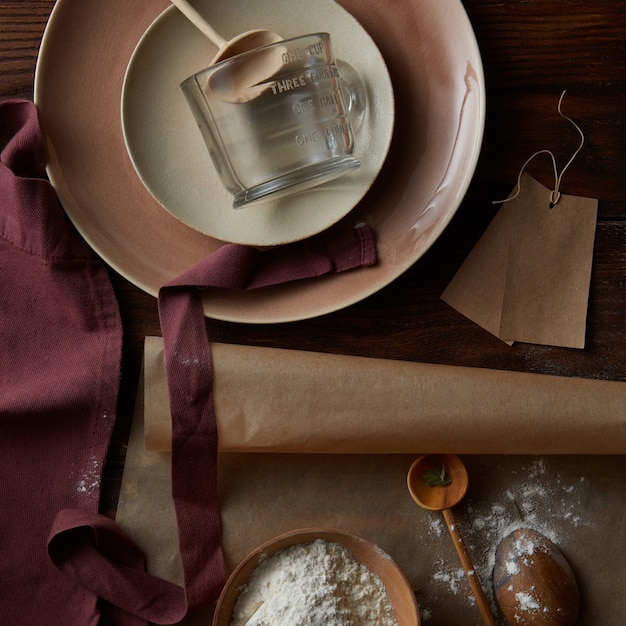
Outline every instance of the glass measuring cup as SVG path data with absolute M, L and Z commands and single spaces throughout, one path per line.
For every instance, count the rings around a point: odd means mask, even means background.
M 191 76 L 180 84 L 202 134 L 217 172 L 226 189 L 234 196 L 233 207 L 240 208 L 269 197 L 280 197 L 324 183 L 356 169 L 361 165 L 354 155 L 354 131 L 352 117 L 357 128 L 365 106 L 365 91 L 355 71 L 348 64 L 334 60 L 329 33 L 316 33 L 285 40 L 231 57 Z M 340 70 L 349 77 L 350 84 L 340 76 Z

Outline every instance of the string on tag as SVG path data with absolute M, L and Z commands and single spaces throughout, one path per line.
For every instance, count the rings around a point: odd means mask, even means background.
M 569 117 L 562 112 L 562 102 L 566 92 L 567 91 L 563 91 L 560 97 L 557 108 L 559 115 L 571 123 L 576 129 L 580 135 L 581 139 L 580 144 L 570 159 L 559 174 L 555 156 L 550 150 L 546 149 L 539 150 L 528 158 L 520 170 L 517 181 L 516 190 L 512 196 L 502 200 L 493 201 L 493 204 L 502 204 L 514 199 L 518 196 L 521 190 L 521 178 L 527 166 L 533 159 L 542 154 L 546 154 L 550 156 L 553 166 L 555 181 L 554 189 L 550 193 L 550 208 L 554 208 L 561 196 L 560 189 L 561 182 L 564 174 L 581 150 L 584 144 L 585 138 L 583 133 L 579 126 Z

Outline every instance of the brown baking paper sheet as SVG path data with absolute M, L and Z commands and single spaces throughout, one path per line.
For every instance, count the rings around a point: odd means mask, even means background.
M 474 368 L 428 364 L 257 347 L 216 344 L 212 346 L 214 363 L 214 400 L 218 426 L 219 444 L 221 452 L 275 452 L 288 453 L 399 454 L 419 451 L 476 454 L 618 454 L 626 453 L 626 383 Z M 171 428 L 161 337 L 149 337 L 145 343 L 145 433 L 147 450 L 169 451 Z
M 398 563 L 413 585 L 420 607 L 424 626 L 479 626 L 483 623 L 440 514 L 420 509 L 410 498 L 406 485 L 406 474 L 417 453 L 428 452 L 417 448 L 410 454 L 315 454 L 219 453 L 217 462 L 223 547 L 228 572 L 253 548 L 281 532 L 312 526 L 334 527 L 363 536 L 381 546 Z M 525 526 L 542 532 L 558 545 L 573 567 L 581 591 L 582 607 L 579 626 L 621 626 L 626 612 L 626 595 L 615 592 L 614 578 L 623 574 L 626 557 L 626 525 L 622 524 L 626 484 L 626 456 L 585 456 L 463 455 L 470 476 L 468 494 L 455 509 L 456 520 L 487 595 L 494 602 L 490 580 L 495 551 L 501 539 L 514 528 Z M 145 449 L 143 384 L 139 390 L 125 464 L 116 520 L 137 542 L 146 554 L 148 571 L 177 583 L 182 583 L 174 509 L 171 494 L 171 455 L 167 452 L 153 452 Z M 182 622 L 187 626 L 210 626 L 211 608 Z M 215 355 L 221 361 L 219 348 Z

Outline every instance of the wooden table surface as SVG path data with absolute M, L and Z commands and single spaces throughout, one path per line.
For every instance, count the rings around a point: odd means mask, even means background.
M 476 173 L 458 213 L 434 246 L 402 276 L 374 295 L 346 309 L 311 320 L 260 326 L 211 320 L 211 334 L 215 341 L 507 370 L 626 381 L 626 176 L 624 171 L 626 139 L 626 4 L 620 0 L 463 0 L 483 57 L 487 95 L 487 112 L 484 142 Z M 491 200 L 505 196 L 515 183 L 520 166 L 534 151 L 549 147 L 563 165 L 577 146 L 578 138 L 569 126 L 555 117 L 555 104 L 562 90 L 567 90 L 567 113 L 585 130 L 586 144 L 563 180 L 563 193 L 598 198 L 599 207 L 591 283 L 586 348 L 572 349 L 526 344 L 506 345 L 445 304 L 439 297 L 496 212 Z M 118 420 L 106 473 L 102 505 L 103 512 L 114 516 L 122 472 L 126 443 L 141 362 L 143 337 L 160 334 L 156 300 L 111 271 L 125 326 L 123 374 Z M 0 98 L 32 98 L 34 71 L 40 40 L 54 0 L 1 0 L 0 5 Z M 549 168 L 543 160 L 528 170 L 546 185 L 551 185 Z

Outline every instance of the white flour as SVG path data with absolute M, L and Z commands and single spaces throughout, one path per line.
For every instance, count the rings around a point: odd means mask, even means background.
M 232 626 L 398 626 L 391 615 L 391 606 L 382 582 L 363 565 L 356 561 L 349 551 L 340 544 L 317 540 L 311 543 L 291 546 L 261 561 L 242 591 L 233 611 Z

